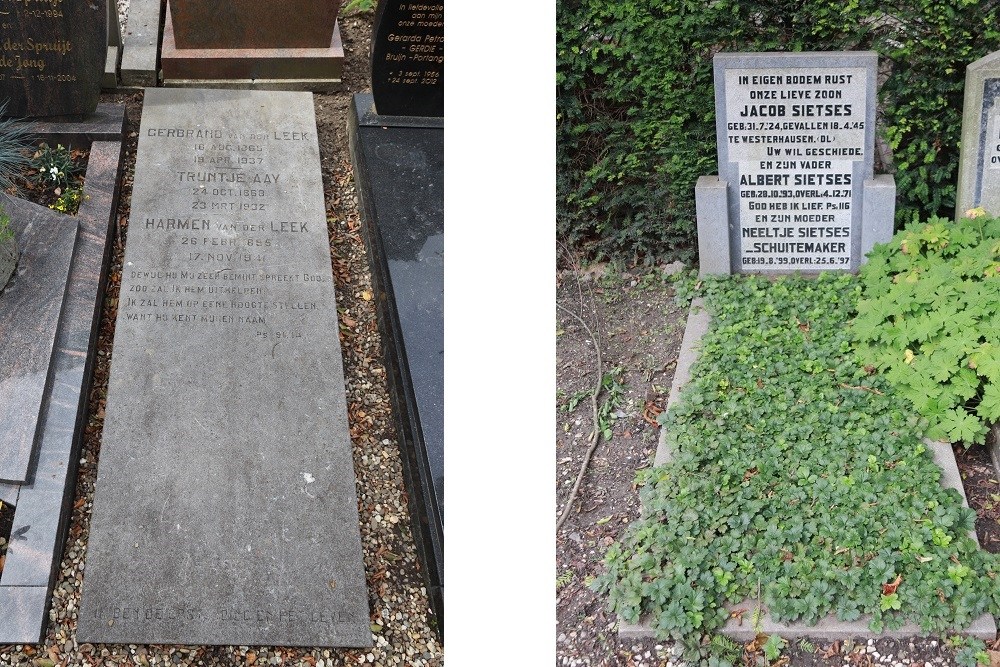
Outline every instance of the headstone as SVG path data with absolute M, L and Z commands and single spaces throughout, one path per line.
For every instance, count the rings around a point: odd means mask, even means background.
M 50 0 L 0 0 L 0 100 L 10 99 L 4 114 L 14 117 L 38 117 L 88 114 L 96 110 L 104 72 L 108 46 L 106 5 L 102 2 Z
M 378 3 L 378 12 L 372 46 L 372 91 L 377 114 L 391 116 L 444 116 L 444 1 L 420 3 L 387 1 Z
M 226 49 L 239 48 L 324 48 L 330 45 L 339 6 L 338 2 L 307 0 L 285 0 L 281 3 L 270 0 L 171 0 L 170 7 L 177 49 L 204 48 Z
M 161 88 L 145 92 L 106 411 L 77 636 L 81 642 L 331 646 L 368 646 L 372 643 L 334 291 L 312 96 L 308 94 Z
M 319 90 L 329 90 L 340 83 L 344 57 L 337 17 L 339 3 L 331 1 L 297 0 L 278 2 L 271 0 L 168 0 L 160 60 L 165 86 Z
M 39 300 L 29 308 L 5 294 L 0 295 L 0 331 L 15 333 L 0 349 L 13 352 L 23 366 L 28 355 L 38 355 L 37 346 L 51 345 L 51 362 L 34 380 L 44 384 L 27 481 L 15 483 L 0 481 L 0 500 L 14 507 L 12 533 L 0 579 L 0 645 L 38 643 L 45 640 L 50 596 L 61 562 L 73 495 L 92 372 L 97 331 L 117 207 L 124 107 L 102 103 L 86 122 L 31 121 L 29 130 L 53 144 L 60 143 L 89 149 L 83 200 L 76 216 L 66 216 L 17 197 L 7 197 L 3 204 L 23 242 L 22 252 L 34 254 L 34 258 L 21 258 L 30 263 L 54 260 L 62 265 L 51 270 L 66 276 L 61 285 L 51 284 L 58 279 L 55 273 L 32 277 L 34 270 L 28 263 L 21 266 L 10 289 L 25 289 L 27 301 Z M 62 303 L 53 345 L 47 339 L 43 301 L 51 305 L 55 297 Z M 76 241 L 71 253 L 58 258 L 64 234 Z M 51 291 L 62 290 L 66 296 L 52 297 Z M 9 311 L 16 311 L 15 320 L 7 319 Z M 11 367 L 5 362 L 0 362 L 0 369 Z
M 968 66 L 966 72 L 964 105 L 956 205 L 956 218 L 962 217 L 968 209 L 983 207 L 993 215 L 1000 215 L 1000 50 L 981 58 Z
M 719 177 L 702 177 L 696 190 L 701 273 L 759 272 L 763 273 L 814 272 L 827 269 L 856 270 L 874 243 L 888 240 L 892 233 L 895 189 L 890 177 L 873 178 L 877 54 L 873 52 L 836 53 L 719 53 L 714 59 Z

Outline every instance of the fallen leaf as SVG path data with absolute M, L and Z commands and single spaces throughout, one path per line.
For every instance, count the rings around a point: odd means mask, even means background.
M 894 581 L 888 584 L 882 584 L 883 593 L 882 594 L 886 596 L 891 595 L 895 593 L 902 580 L 901 575 L 898 575 Z

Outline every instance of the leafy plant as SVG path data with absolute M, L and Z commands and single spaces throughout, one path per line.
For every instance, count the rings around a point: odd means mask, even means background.
M 573 570 L 568 570 L 557 577 L 556 582 L 556 587 L 557 591 L 563 588 L 573 581 L 575 574 Z
M 955 657 L 956 663 L 961 667 L 977 667 L 980 665 L 986 666 L 991 664 L 990 656 L 987 652 L 985 643 L 981 640 L 975 638 L 957 635 L 949 637 L 947 641 L 950 646 L 956 650 Z
M 770 663 L 776 660 L 780 657 L 782 649 L 786 646 L 788 642 L 777 634 L 771 634 L 763 645 L 762 649 L 765 657 Z
M 637 477 L 644 513 L 605 554 L 604 571 L 593 580 L 593 588 L 607 595 L 610 609 L 632 624 L 646 614 L 658 636 L 678 639 L 693 650 L 730 617 L 726 606 L 757 597 L 775 621 L 814 623 L 830 613 L 845 621 L 867 616 L 874 632 L 913 620 L 925 633 L 965 627 L 985 611 L 1000 612 L 1000 559 L 979 549 L 968 535 L 975 518 L 954 490 L 941 488 L 940 471 L 922 442 L 924 423 L 880 374 L 870 374 L 853 354 L 848 326 L 862 288 L 856 276 L 824 274 L 812 281 L 791 276 L 773 281 L 753 276 L 706 279 L 701 287 L 713 322 L 701 341 L 700 354 L 679 402 L 661 419 L 672 457 L 668 465 L 642 470 Z
M 67 186 L 61 193 L 58 198 L 53 204 L 49 205 L 49 208 L 55 210 L 72 215 L 78 211 L 81 202 L 83 198 L 83 190 L 82 186 Z
M 31 159 L 31 167 L 37 171 L 36 182 L 43 185 L 55 186 L 63 188 L 69 185 L 70 179 L 76 176 L 80 171 L 80 166 L 74 161 L 72 150 L 57 143 L 56 148 L 52 148 L 46 143 L 41 143 Z
M 598 424 L 601 434 L 606 441 L 611 439 L 614 421 L 613 414 L 621 405 L 623 401 L 625 387 L 621 382 L 622 368 L 616 367 L 602 376 L 602 388 L 605 394 L 605 399 L 598 408 Z
M 1000 219 L 979 215 L 954 222 L 934 216 L 925 222 L 909 224 L 888 243 L 875 248 L 860 273 L 864 289 L 852 327 L 858 356 L 870 367 L 885 372 L 886 377 L 929 421 L 928 438 L 983 444 L 990 423 L 1000 420 Z
M 4 242 L 14 237 L 14 232 L 10 225 L 11 221 L 9 216 L 2 205 L 0 205 L 0 242 Z
M 18 180 L 29 165 L 28 155 L 34 139 L 26 126 L 15 119 L 3 116 L 8 103 L 4 101 L 0 106 L 0 190 L 16 190 Z
M 364 13 L 373 11 L 375 7 L 375 0 L 349 0 L 344 6 L 342 10 L 342 15 L 347 15 L 351 13 Z

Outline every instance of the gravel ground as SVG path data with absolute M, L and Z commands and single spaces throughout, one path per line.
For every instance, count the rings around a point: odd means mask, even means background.
M 315 95 L 317 120 L 340 328 L 359 503 L 361 533 L 375 647 L 368 650 L 350 650 L 233 646 L 90 645 L 78 643 L 75 636 L 101 434 L 124 247 L 126 242 L 132 177 L 142 101 L 142 93 L 119 93 L 101 98 L 127 105 L 126 150 L 118 215 L 119 224 L 102 311 L 96 361 L 69 532 L 59 568 L 45 643 L 37 646 L 0 646 L 0 666 L 183 665 L 218 666 L 255 665 L 290 665 L 314 667 L 367 664 L 385 667 L 396 665 L 432 667 L 443 664 L 443 646 L 437 636 L 410 530 L 399 452 L 388 394 L 367 255 L 362 237 L 346 137 L 347 108 L 352 93 L 369 87 L 367 57 L 370 41 L 370 14 L 342 21 L 346 55 L 345 84 L 340 92 Z

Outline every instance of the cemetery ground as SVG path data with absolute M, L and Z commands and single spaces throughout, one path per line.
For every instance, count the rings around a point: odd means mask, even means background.
M 606 610 L 606 598 L 590 590 L 585 582 L 602 571 L 602 554 L 640 514 L 639 497 L 633 482 L 637 471 L 650 466 L 661 430 L 655 423 L 656 414 L 665 407 L 686 322 L 687 307 L 676 304 L 672 279 L 664 274 L 679 267 L 621 270 L 601 265 L 582 268 L 569 260 L 557 274 L 557 390 L 555 413 L 557 514 L 562 512 L 586 457 L 595 423 L 610 437 L 600 436 L 567 517 L 557 530 L 556 599 L 557 608 L 556 665 L 649 666 L 681 665 L 670 643 L 652 640 L 618 640 L 618 618 Z M 892 639 L 855 638 L 852 642 L 791 641 L 774 665 L 957 665 L 955 636 Z M 984 447 L 954 448 L 970 505 L 977 512 L 976 531 L 983 548 L 994 553 L 1000 551 L 1000 485 Z M 744 665 L 768 665 L 758 643 L 747 646 L 742 657 Z M 598 362 L 603 376 L 596 409 L 590 398 L 597 384 Z M 1000 665 L 1000 641 L 988 653 L 993 665 Z
M 348 15 L 341 22 L 346 55 L 343 86 L 335 93 L 317 93 L 314 98 L 343 356 L 350 427 L 357 483 L 362 539 L 374 647 L 350 650 L 272 647 L 91 645 L 76 642 L 76 629 L 101 436 L 124 250 L 128 234 L 129 207 L 143 97 L 142 92 L 103 93 L 101 101 L 123 104 L 127 107 L 121 196 L 117 213 L 118 226 L 102 310 L 94 371 L 70 525 L 55 586 L 45 644 L 0 646 L 0 665 L 63 666 L 92 665 L 288 665 L 328 667 L 332 665 L 443 665 L 443 646 L 436 632 L 411 534 L 398 447 L 391 414 L 367 254 L 362 237 L 347 140 L 347 115 L 352 95 L 369 87 L 370 15 Z M 0 535 L 11 519 L 0 511 Z M 0 541 L 0 564 L 4 545 Z

